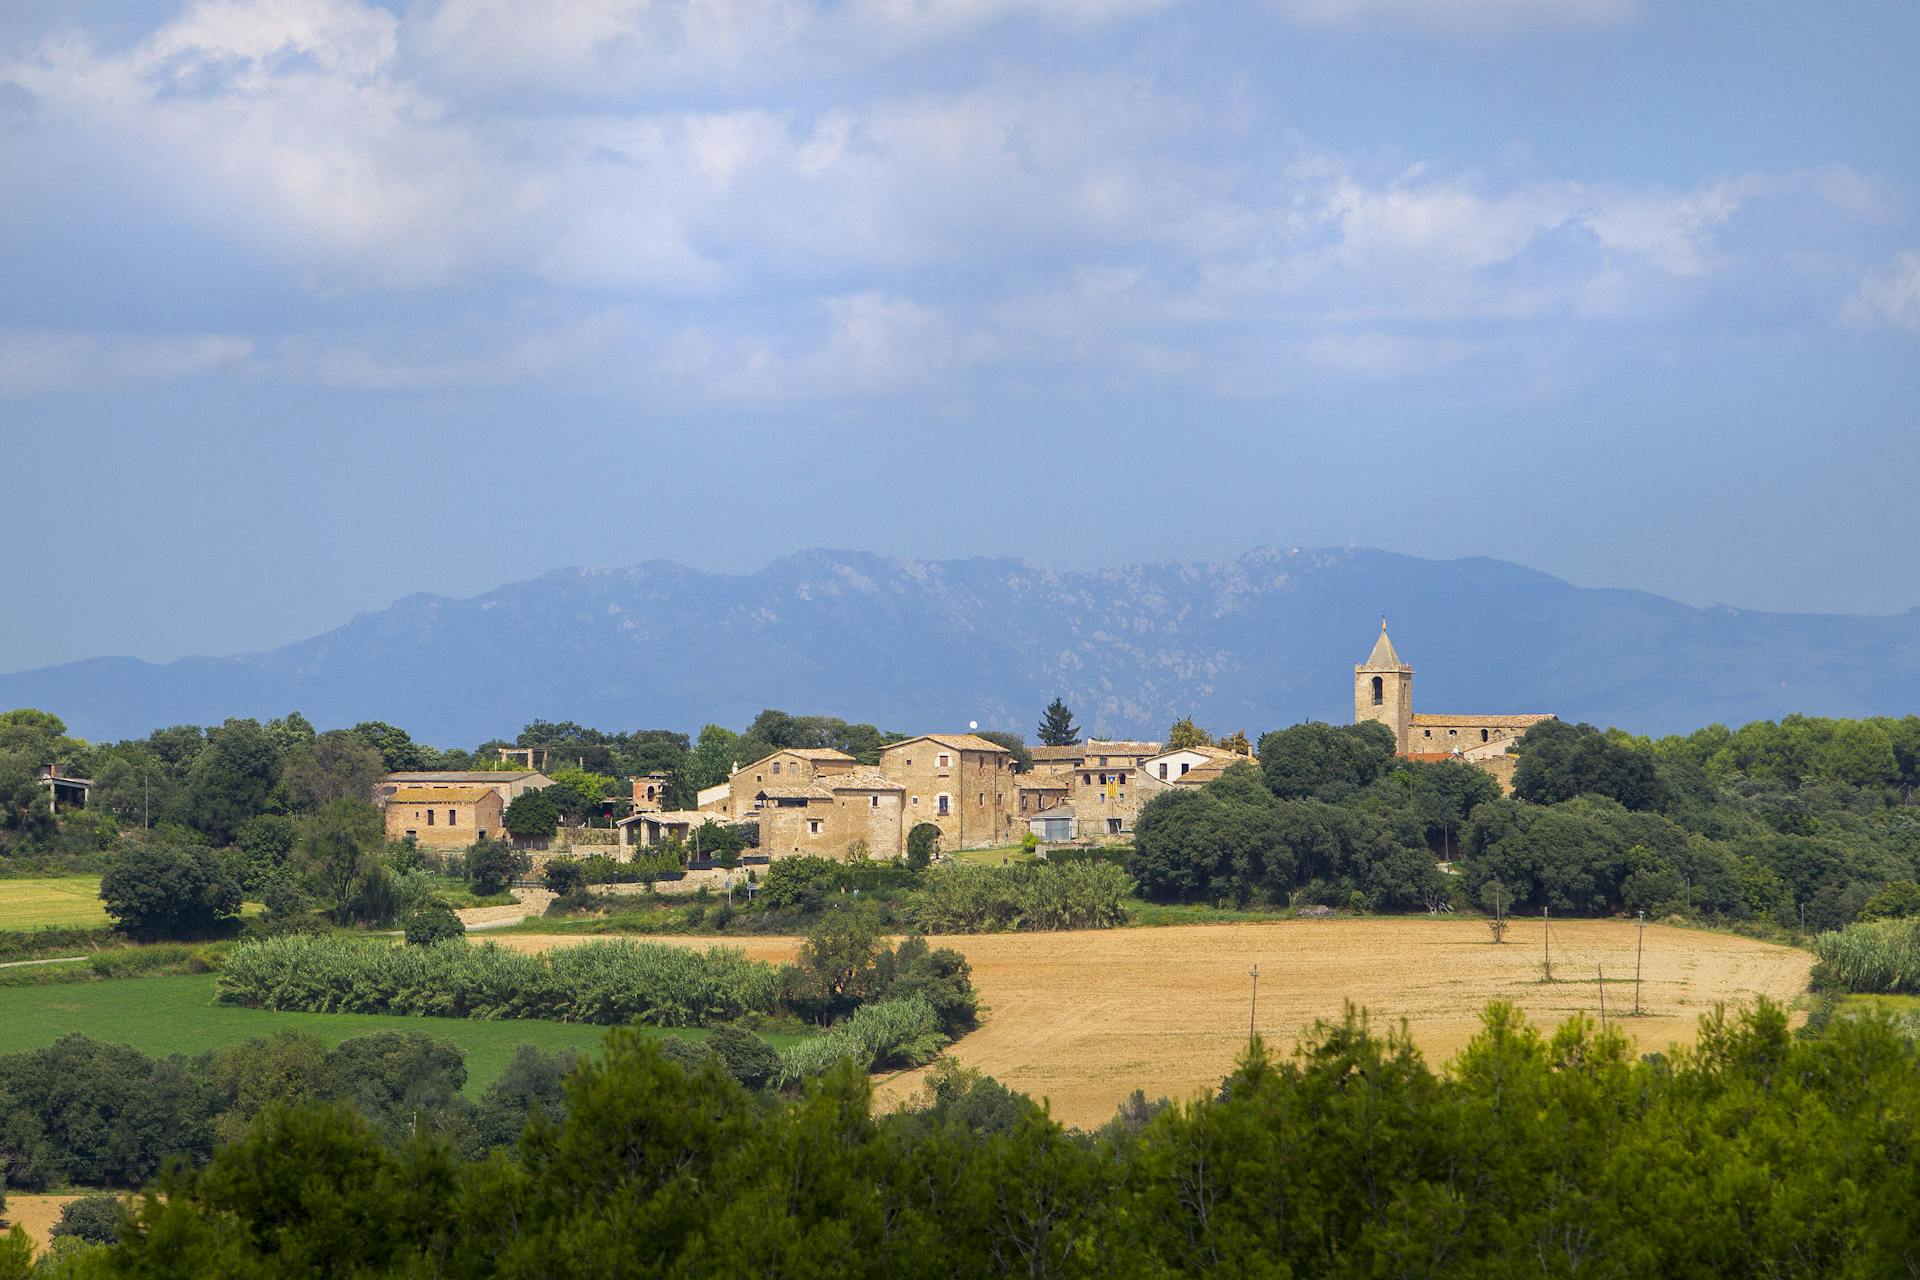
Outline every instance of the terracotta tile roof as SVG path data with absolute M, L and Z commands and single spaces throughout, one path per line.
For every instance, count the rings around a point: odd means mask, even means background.
M 1162 744 L 1155 742 L 1116 740 L 1112 741 L 1096 741 L 1088 741 L 1082 749 L 1082 757 L 1103 755 L 1112 756 L 1133 756 L 1145 758 L 1162 753 Z
M 782 749 L 788 754 L 795 755 L 811 761 L 854 761 L 854 757 L 836 749 L 810 748 Z
M 860 767 L 849 771 L 832 775 L 819 784 L 831 792 L 846 791 L 904 791 L 904 786 L 888 778 L 881 770 L 871 767 Z
M 941 734 L 925 734 L 899 742 L 887 744 L 882 751 L 889 751 L 921 741 L 935 742 L 957 750 L 1010 754 L 1007 749 L 999 744 L 970 733 Z
M 1037 762 L 1077 762 L 1085 752 L 1085 744 L 1074 744 L 1061 746 L 1039 745 L 1028 748 L 1029 755 Z
M 1217 761 L 1210 761 L 1196 766 L 1178 778 L 1168 780 L 1174 785 L 1197 786 L 1216 779 L 1222 775 L 1229 766 L 1229 762 Z
M 469 782 L 508 783 L 545 776 L 539 772 L 529 770 L 503 771 L 421 771 L 388 773 L 381 780 L 386 783 L 465 783 Z
M 1443 727 L 1451 726 L 1466 727 L 1527 727 L 1542 721 L 1556 718 L 1552 713 L 1507 714 L 1489 715 L 1463 715 L 1416 713 L 1412 718 L 1412 724 L 1420 726 Z
M 810 785 L 806 786 L 770 786 L 757 789 L 754 795 L 774 799 L 832 799 L 832 792 L 821 785 Z
M 489 797 L 497 798 L 497 792 L 488 787 L 401 787 L 390 796 L 390 803 L 418 803 L 433 804 L 456 803 L 473 803 Z

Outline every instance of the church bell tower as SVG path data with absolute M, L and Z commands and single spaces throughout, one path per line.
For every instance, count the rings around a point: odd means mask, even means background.
M 1400 660 L 1388 636 L 1386 620 L 1383 616 L 1380 634 L 1367 660 L 1355 668 L 1355 723 L 1374 721 L 1384 724 L 1394 732 L 1397 751 L 1403 753 L 1409 750 L 1412 719 L 1412 687 L 1413 669 Z

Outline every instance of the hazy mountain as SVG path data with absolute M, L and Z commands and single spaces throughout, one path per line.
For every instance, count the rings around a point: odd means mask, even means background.
M 1007 558 L 930 562 L 824 550 L 793 554 L 752 575 L 708 574 L 663 561 L 614 570 L 565 569 L 463 600 L 416 594 L 325 634 L 261 654 L 160 663 L 102 658 L 0 676 L 0 705 L 52 709 L 90 739 L 143 735 L 155 726 L 302 711 L 323 727 L 384 718 L 437 745 L 470 745 L 544 716 L 612 728 L 741 726 L 763 707 L 842 716 L 900 730 L 956 729 L 970 721 L 1029 733 L 1052 695 L 1065 696 L 1084 729 L 1109 735 L 1158 733 L 1183 713 L 1218 731 L 1262 731 L 1306 718 L 1345 721 L 1351 714 L 1351 668 L 1367 655 L 1384 612 L 1401 656 L 1416 668 L 1416 710 L 1467 712 L 1542 711 L 1651 733 L 1788 714 L 1905 714 L 1920 705 L 1920 610 L 1889 617 L 1777 614 L 1688 606 L 1642 592 L 1577 588 L 1542 573 L 1492 560 L 1433 561 L 1372 550 L 1261 549 L 1224 564 L 1162 563 L 1084 572 L 1054 571 Z

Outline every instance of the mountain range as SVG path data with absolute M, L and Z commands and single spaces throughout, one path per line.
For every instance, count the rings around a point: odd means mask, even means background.
M 71 731 L 93 739 L 140 736 L 159 726 L 301 711 L 322 728 L 379 718 L 443 747 L 509 736 L 534 717 L 609 728 L 743 726 L 763 707 L 837 716 L 905 731 L 1001 727 L 1031 734 L 1046 701 L 1061 695 L 1090 734 L 1160 736 L 1182 714 L 1217 732 L 1258 732 L 1311 718 L 1343 723 L 1352 716 L 1352 666 L 1364 659 L 1386 614 L 1397 650 L 1415 669 L 1416 711 L 1549 713 L 1654 734 L 1801 712 L 1841 716 L 1909 713 L 1920 700 L 1920 609 L 1890 616 L 1788 614 L 1686 605 L 1642 591 L 1582 588 L 1514 564 L 1479 558 L 1439 561 L 1369 549 L 1262 549 L 1219 563 L 1168 562 L 1069 572 L 1004 558 L 925 561 L 832 550 L 801 551 L 750 574 L 714 574 L 659 560 L 617 569 L 562 569 L 463 600 L 417 593 L 323 634 L 262 653 L 159 663 L 108 656 L 0 676 L 0 707 L 37 706 L 63 716 Z

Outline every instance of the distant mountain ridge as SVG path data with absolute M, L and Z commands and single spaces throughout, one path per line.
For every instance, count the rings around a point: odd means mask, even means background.
M 471 745 L 543 716 L 607 728 L 741 726 L 767 706 L 919 731 L 979 724 L 1031 734 L 1046 701 L 1063 695 L 1084 730 L 1109 736 L 1158 734 L 1182 714 L 1216 730 L 1260 732 L 1304 719 L 1349 720 L 1352 673 L 1388 614 L 1398 652 L 1415 668 L 1415 710 L 1443 712 L 1544 712 L 1653 734 L 1790 714 L 1904 714 L 1920 705 L 1920 609 L 1892 616 L 1806 615 L 1692 607 L 1640 591 L 1579 588 L 1535 570 L 1486 558 L 1436 561 L 1370 549 L 1259 549 L 1225 562 L 1140 564 L 1090 571 L 1053 570 L 1005 557 L 929 562 L 834 550 L 804 550 L 747 575 L 712 574 L 657 560 L 622 569 L 563 569 L 462 600 L 417 593 L 314 637 L 258 654 L 160 663 L 104 657 L 0 676 L 0 707 L 42 706 L 91 739 L 139 736 L 165 724 L 280 715 L 296 707 L 322 727 L 385 719 L 436 745 Z

